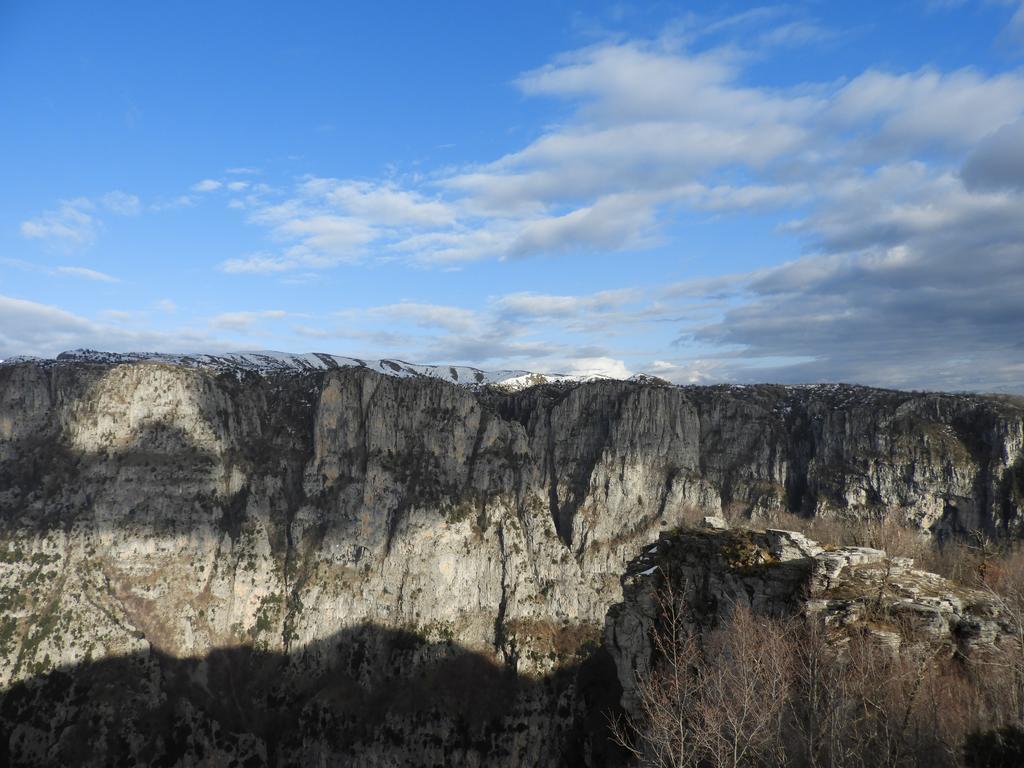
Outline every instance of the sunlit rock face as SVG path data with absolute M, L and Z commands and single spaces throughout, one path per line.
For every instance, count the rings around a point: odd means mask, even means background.
M 599 765 L 607 758 L 599 707 L 619 699 L 615 673 L 599 642 L 606 611 L 621 598 L 619 576 L 645 543 L 694 514 L 788 509 L 806 514 L 890 515 L 930 529 L 1019 527 L 1023 508 L 1022 407 L 1013 401 L 973 396 L 907 394 L 852 387 L 674 387 L 652 382 L 562 382 L 513 391 L 414 375 L 395 377 L 364 368 L 260 371 L 148 362 L 116 364 L 68 360 L 0 364 L 0 682 L 7 691 L 0 713 L 4 739 L 14 762 L 164 763 L 319 764 Z

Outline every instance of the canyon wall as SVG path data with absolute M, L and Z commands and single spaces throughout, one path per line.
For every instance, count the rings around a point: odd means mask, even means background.
M 546 384 L 516 391 L 386 375 L 361 368 L 263 373 L 144 362 L 105 364 L 57 360 L 0 364 L 0 729 L 12 763 L 283 765 L 287 764 L 432 765 L 600 765 L 616 759 L 602 736 L 602 711 L 619 701 L 617 675 L 601 643 L 605 613 L 622 595 L 619 577 L 643 547 L 697 512 L 765 515 L 783 509 L 807 515 L 887 516 L 944 535 L 969 528 L 1019 533 L 1024 511 L 1024 405 L 1011 398 L 893 392 L 846 386 L 673 387 L 655 381 Z

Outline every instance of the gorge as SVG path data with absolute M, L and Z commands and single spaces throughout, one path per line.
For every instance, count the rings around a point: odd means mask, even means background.
M 118 356 L 78 352 L 52 360 L 16 359 L 0 363 L 0 686 L 0 746 L 10 764 L 169 765 L 611 765 L 622 759 L 604 733 L 607 715 L 620 707 L 622 673 L 604 644 L 606 614 L 622 597 L 627 565 L 662 536 L 703 515 L 724 515 L 771 522 L 781 512 L 807 517 L 894 521 L 943 539 L 974 531 L 1017 537 L 1024 523 L 1024 400 L 1003 396 L 903 392 L 844 385 L 674 386 L 649 377 L 631 381 L 552 379 L 339 358 Z

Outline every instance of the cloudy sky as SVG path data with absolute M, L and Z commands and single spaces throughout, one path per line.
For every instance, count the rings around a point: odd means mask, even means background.
M 892 387 L 1024 391 L 1024 5 L 1015 0 L 907 0 L 873 3 L 807 1 L 786 4 L 537 2 L 195 3 L 83 3 L 15 0 L 0 5 L 0 357 L 52 354 L 71 348 L 160 351 L 281 349 L 552 372 L 653 373 L 677 382 L 848 381 Z

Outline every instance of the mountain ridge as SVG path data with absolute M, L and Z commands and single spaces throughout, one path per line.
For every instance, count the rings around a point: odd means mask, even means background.
M 359 366 L 235 376 L 212 367 L 67 360 L 0 365 L 0 686 L 20 686 L 50 671 L 117 656 L 159 666 L 161 656 L 205 659 L 214 648 L 245 646 L 275 654 L 309 674 L 358 674 L 371 648 L 357 631 L 343 650 L 328 642 L 340 632 L 373 624 L 403 643 L 412 635 L 439 649 L 452 642 L 516 675 L 548 677 L 599 647 L 604 616 L 621 595 L 620 576 L 642 547 L 701 512 L 770 520 L 779 513 L 900 521 L 939 534 L 988 529 L 1019 536 L 1024 520 L 1024 407 L 984 396 L 919 394 L 832 385 L 815 387 L 749 386 L 682 387 L 613 380 L 526 387 L 517 391 L 463 386 L 421 375 L 394 376 Z M 473 765 L 566 764 L 559 746 L 575 725 L 576 681 L 558 691 L 524 690 L 514 719 L 472 724 L 467 739 L 457 712 L 387 719 L 351 764 L 415 764 L 417 746 L 430 741 L 451 761 Z M 176 695 L 176 682 L 153 673 L 140 694 L 148 710 L 187 730 L 210 755 L 230 720 L 208 720 Z M 17 743 L 51 750 L 60 734 L 38 733 L 20 714 L 9 719 Z M 425 659 L 407 647 L 394 656 L 396 685 L 421 673 Z M 350 744 L 333 744 L 328 736 L 309 750 L 341 764 Z M 112 756 L 118 747 L 116 711 L 105 721 Z M 91 716 L 71 701 L 68 718 L 86 726 Z M 145 739 L 123 747 L 144 764 Z M 267 765 L 276 746 L 252 746 L 265 757 L 252 764 Z M 468 742 L 475 757 L 461 761 L 453 750 Z M 552 745 L 539 762 L 530 744 Z M 184 670 L 203 679 L 203 664 Z
M 413 363 L 397 358 L 373 359 L 319 352 L 295 353 L 270 350 L 244 350 L 216 353 L 117 352 L 80 348 L 62 352 L 53 357 L 18 355 L 0 359 L 0 367 L 23 364 L 49 365 L 63 363 L 82 363 L 99 365 L 160 364 L 243 374 L 308 373 L 351 368 L 363 369 L 398 378 L 428 378 L 468 387 L 495 387 L 515 392 L 539 384 L 571 385 L 600 381 L 619 381 L 694 389 L 728 388 L 739 389 L 773 387 L 797 391 L 804 390 L 891 393 L 922 395 L 945 395 L 1002 400 L 1024 406 L 1024 396 L 1012 393 L 965 390 L 904 389 L 849 382 L 813 382 L 791 383 L 749 382 L 675 383 L 644 371 L 623 377 L 595 374 L 542 373 L 525 369 L 488 369 L 453 364 Z
M 412 363 L 396 358 L 371 359 L 320 353 L 291 353 L 268 350 L 260 350 L 213 353 L 108 352 L 89 349 L 76 349 L 63 352 L 52 358 L 17 356 L 0 360 L 0 365 L 27 363 L 45 364 L 74 362 L 107 365 L 151 363 L 210 369 L 237 373 L 248 372 L 261 374 L 322 371 L 349 368 L 361 368 L 397 378 L 420 377 L 436 379 L 464 386 L 496 386 L 508 389 L 519 389 L 541 383 L 576 383 L 611 378 L 597 374 L 546 374 L 517 369 L 486 370 L 469 366 Z M 640 373 L 637 378 L 652 378 Z

